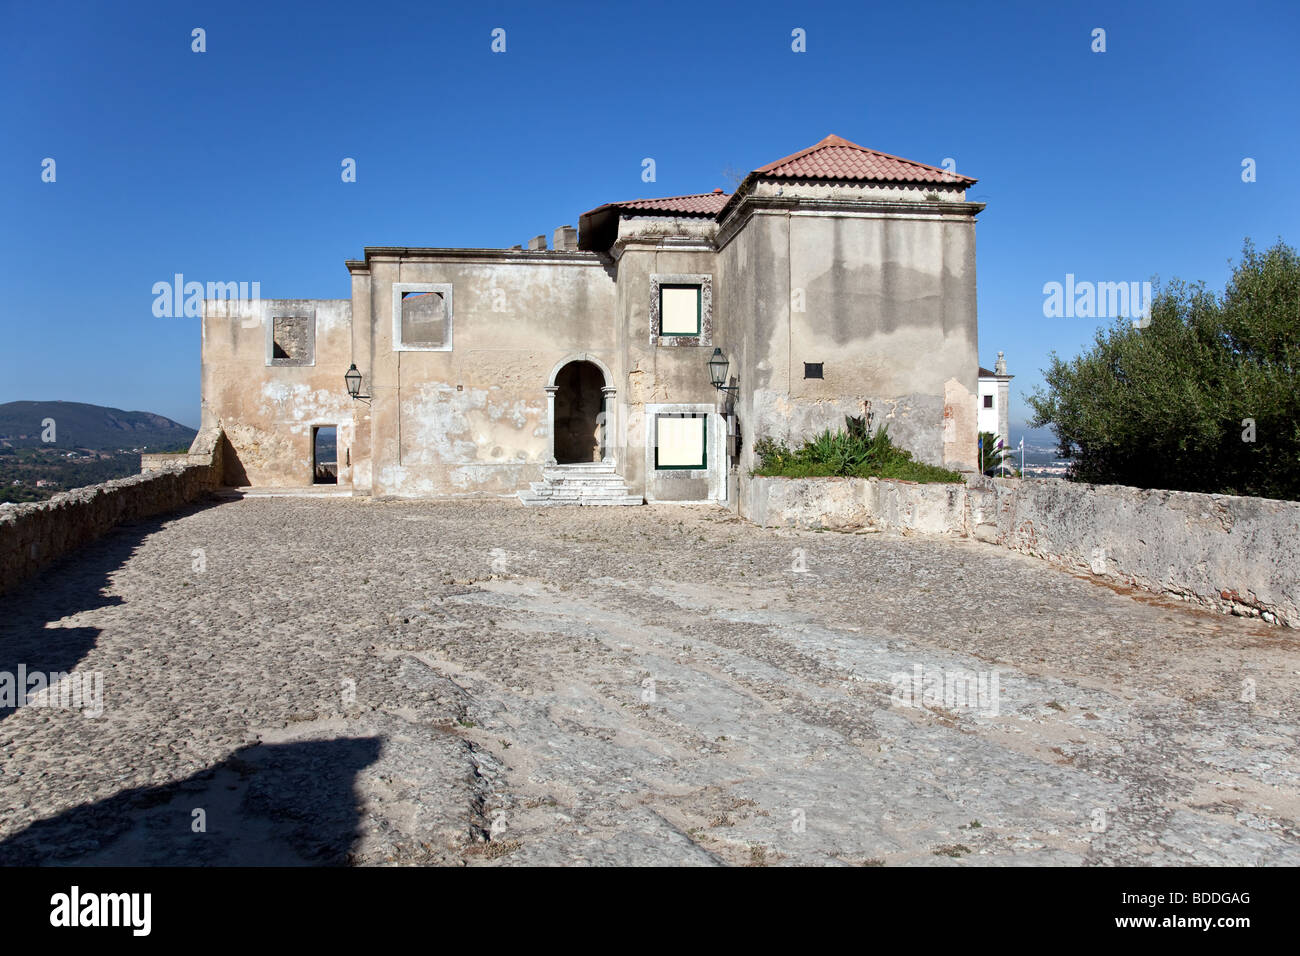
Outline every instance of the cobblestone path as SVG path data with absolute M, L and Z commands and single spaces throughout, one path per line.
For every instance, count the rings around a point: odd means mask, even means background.
M 102 715 L 68 705 L 70 678 L 0 713 L 0 863 L 532 864 L 1300 864 L 1300 750 L 1298 746 L 1300 638 L 1293 632 L 1117 591 L 986 545 L 957 540 L 760 530 L 716 508 L 524 509 L 515 501 L 416 502 L 250 497 L 120 529 L 0 601 L 0 673 L 73 673 L 87 696 L 102 676 Z

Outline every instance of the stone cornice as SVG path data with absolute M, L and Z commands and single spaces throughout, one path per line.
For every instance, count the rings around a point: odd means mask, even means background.
M 973 220 L 985 207 L 984 203 L 973 202 L 927 201 L 818 199 L 794 197 L 763 197 L 750 194 L 743 197 L 720 226 L 715 245 L 720 252 L 756 213 L 802 215 L 843 215 L 877 218 L 939 220 Z
M 365 247 L 365 261 L 347 260 L 347 266 L 351 272 L 368 271 L 373 262 L 420 261 L 450 261 L 474 263 L 491 263 L 508 262 L 542 265 L 546 264 L 592 266 L 603 266 L 608 259 L 592 251 L 495 249 L 485 248 L 384 247 Z
M 617 261 L 626 252 L 633 249 L 650 252 L 660 251 L 669 252 L 716 252 L 716 247 L 712 239 L 698 236 L 647 235 L 621 237 L 611 246 L 609 254 Z

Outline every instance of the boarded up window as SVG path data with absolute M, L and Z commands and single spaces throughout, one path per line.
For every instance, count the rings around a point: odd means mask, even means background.
M 446 338 L 446 303 L 443 293 L 436 291 L 410 291 L 402 293 L 401 306 L 401 341 L 404 346 L 422 348 L 442 348 Z
M 298 316 L 274 316 L 272 320 L 272 333 L 270 347 L 270 364 L 278 366 L 306 366 L 314 364 L 314 316 L 296 315 Z
M 705 347 L 712 345 L 712 321 L 713 277 L 708 274 L 662 274 L 652 273 L 650 277 L 649 322 L 649 345 L 663 347 Z
M 656 415 L 655 469 L 702 469 L 707 467 L 706 440 L 706 416 L 702 414 Z
M 680 335 L 699 336 L 701 331 L 701 288 L 696 285 L 662 285 L 660 289 L 660 335 Z

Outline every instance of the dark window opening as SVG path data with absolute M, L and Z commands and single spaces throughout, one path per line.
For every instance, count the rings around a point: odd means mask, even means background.
M 554 453 L 558 464 L 599 462 L 602 458 L 602 432 L 605 378 L 599 368 L 590 362 L 576 361 L 565 366 L 557 376 L 554 415 Z
M 812 363 L 804 362 L 804 379 L 824 379 L 823 368 L 824 363 Z
M 439 348 L 445 343 L 446 311 L 443 293 L 435 291 L 407 291 L 402 293 L 401 308 L 401 337 L 403 345 L 430 348 Z
M 993 408 L 993 395 L 984 395 L 983 398 L 983 408 Z
M 313 429 L 313 484 L 338 484 L 337 444 L 337 426 L 318 426 Z
M 275 316 L 272 320 L 272 362 L 281 365 L 311 365 L 313 361 L 313 334 L 314 316 Z

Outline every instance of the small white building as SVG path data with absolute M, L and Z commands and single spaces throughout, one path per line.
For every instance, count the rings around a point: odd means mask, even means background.
M 1007 374 L 1004 353 L 999 350 L 993 372 L 980 366 L 978 384 L 977 413 L 977 427 L 979 432 L 990 432 L 1003 441 L 1005 447 L 1010 447 L 1009 420 L 1009 383 L 1013 376 Z

